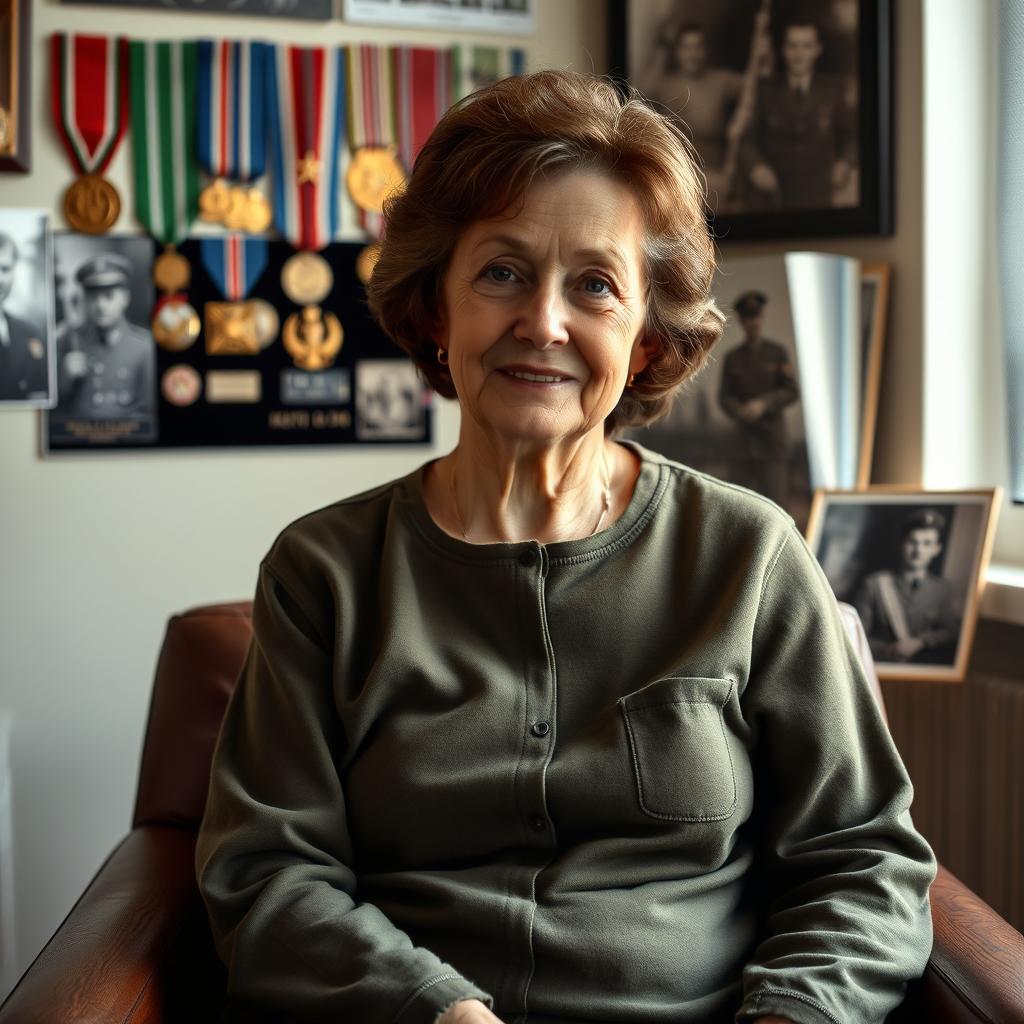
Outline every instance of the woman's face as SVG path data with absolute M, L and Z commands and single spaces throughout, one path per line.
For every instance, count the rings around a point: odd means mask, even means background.
M 655 349 L 644 341 L 645 289 L 642 272 L 642 213 L 627 187 L 598 171 L 579 171 L 538 180 L 526 191 L 522 208 L 514 218 L 480 220 L 467 227 L 457 242 L 443 283 L 441 321 L 434 339 L 448 351 L 449 368 L 463 413 L 486 432 L 494 432 L 510 440 L 550 442 L 580 436 L 599 427 L 618 402 L 629 374 L 641 371 Z

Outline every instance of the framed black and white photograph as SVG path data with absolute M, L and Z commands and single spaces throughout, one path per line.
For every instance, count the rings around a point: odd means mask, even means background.
M 411 360 L 385 359 L 381 360 L 361 360 L 356 364 L 355 423 L 356 437 L 361 440 L 381 439 L 419 441 L 425 437 L 427 426 L 426 412 L 429 395 L 417 372 L 415 365 Z
M 880 678 L 962 682 L 965 676 L 996 525 L 1001 489 L 925 491 L 882 485 L 865 491 L 816 491 L 806 536 L 837 598 L 855 606 L 860 616 Z
M 342 15 L 344 20 L 355 24 L 501 33 L 530 34 L 534 31 L 534 11 L 536 0 L 343 0 Z
M 625 435 L 683 464 L 763 493 L 788 511 L 801 528 L 807 521 L 811 500 L 808 451 L 793 318 L 785 260 L 775 257 L 737 261 L 720 267 L 712 291 L 728 323 L 703 368 L 685 386 L 666 417 L 642 428 L 630 428 Z
M 72 233 L 57 233 L 54 239 L 57 376 L 57 406 L 45 414 L 44 440 L 47 450 L 118 447 L 154 441 L 157 435 L 156 392 L 156 351 L 150 325 L 154 302 L 154 289 L 151 277 L 154 244 L 148 236 L 88 236 Z
M 690 140 L 706 177 L 715 233 L 720 239 L 814 237 L 850 234 L 890 234 L 893 228 L 892 195 L 892 61 L 890 0 L 648 0 L 611 0 L 611 71 L 640 90 L 660 110 L 677 118 Z
M 1 209 L 0 214 L 0 408 L 35 407 L 45 408 L 53 405 L 56 396 L 53 303 L 53 293 L 48 284 L 52 279 L 52 241 L 48 211 L 28 209 Z
M 27 173 L 31 171 L 31 140 L 30 93 L 32 80 L 31 69 L 31 25 L 32 5 L 30 0 L 0 0 L 0 172 Z
M 277 18 L 287 18 L 313 20 L 328 20 L 332 18 L 332 0 L 62 0 L 63 3 L 78 4 L 92 4 L 101 3 L 107 5 L 156 9 L 185 13 L 213 13 L 223 15 L 261 16 Z

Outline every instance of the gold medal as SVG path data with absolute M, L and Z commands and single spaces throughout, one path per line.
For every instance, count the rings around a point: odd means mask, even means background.
M 200 192 L 199 201 L 200 219 L 209 223 L 221 224 L 230 206 L 230 191 L 223 179 L 217 179 Z
M 372 213 L 382 213 L 384 199 L 394 191 L 403 187 L 405 182 L 405 175 L 397 159 L 395 147 L 361 147 L 354 153 L 346 175 L 347 188 L 354 202 L 361 208 Z
M 260 349 L 266 348 L 275 341 L 279 334 L 280 322 L 276 309 L 267 300 L 257 299 L 250 299 L 247 303 L 252 311 L 256 336 Z
M 230 189 L 228 208 L 222 220 L 223 225 L 230 231 L 242 231 L 245 227 L 247 219 L 248 200 L 245 188 L 236 186 Z
M 299 368 L 309 371 L 317 371 L 331 366 L 342 346 L 343 332 L 340 322 L 333 313 L 325 313 L 316 305 L 310 305 L 302 309 L 301 313 L 293 314 L 286 320 L 283 331 L 283 343 L 286 350 Z
M 357 275 L 360 280 L 364 285 L 368 283 L 373 273 L 374 268 L 380 255 L 380 247 L 379 243 L 373 243 L 364 247 L 357 256 L 355 267 Z
M 313 252 L 305 251 L 295 254 L 286 261 L 281 271 L 281 284 L 286 295 L 295 303 L 303 306 L 320 303 L 330 292 L 333 285 L 333 274 L 330 267 L 324 258 Z
M 241 302 L 208 302 L 205 306 L 206 329 L 205 334 L 206 354 L 211 355 L 254 355 L 260 351 L 254 312 L 249 303 Z
M 160 290 L 167 293 L 174 293 L 182 291 L 188 287 L 191 277 L 191 269 L 187 259 L 175 250 L 174 245 L 167 245 L 165 250 L 156 260 L 153 267 L 152 276 L 155 283 Z
M 199 336 L 201 326 L 198 314 L 190 304 L 181 300 L 172 300 L 161 303 L 152 321 L 152 331 L 154 339 L 162 347 L 171 351 L 181 351 L 191 346 Z
M 249 233 L 260 233 L 265 231 L 270 227 L 272 220 L 272 212 L 269 201 L 258 189 L 250 188 L 246 194 L 246 207 L 244 216 L 243 230 Z
M 120 197 L 112 184 L 97 174 L 86 174 L 75 181 L 67 190 L 64 197 L 64 216 L 71 227 L 78 232 L 97 235 L 108 231 L 119 218 L 121 207 Z

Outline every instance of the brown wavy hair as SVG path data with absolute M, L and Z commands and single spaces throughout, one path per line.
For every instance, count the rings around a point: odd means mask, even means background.
M 412 358 L 430 385 L 445 398 L 457 397 L 448 369 L 438 363 L 430 328 L 437 323 L 442 283 L 459 235 L 471 223 L 509 211 L 522 197 L 535 175 L 599 169 L 632 189 L 645 218 L 643 268 L 648 286 L 645 335 L 658 340 L 657 352 L 605 420 L 606 434 L 628 425 L 644 425 L 666 415 L 681 384 L 701 367 L 725 322 L 709 293 L 715 266 L 714 244 L 707 229 L 704 180 L 687 138 L 673 121 L 654 110 L 632 86 L 622 91 L 607 77 L 557 70 L 506 78 L 457 102 L 443 116 L 419 154 L 404 189 L 384 200 L 385 229 L 380 254 L 367 288 L 369 308 L 385 332 Z

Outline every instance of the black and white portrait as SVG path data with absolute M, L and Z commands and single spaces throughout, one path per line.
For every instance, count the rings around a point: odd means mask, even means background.
M 319 20 L 329 20 L 332 16 L 332 0 L 62 0 L 62 2 L 75 4 L 100 2 L 111 5 L 169 9 L 188 13 L 203 12 L 226 14 Z
M 52 252 L 48 216 L 43 210 L 5 209 L 0 212 L 0 404 L 25 407 L 52 407 L 55 395 L 53 297 L 49 284 L 52 278 Z
M 65 232 L 54 237 L 58 404 L 48 415 L 47 435 L 50 449 L 73 447 L 104 447 L 150 441 L 156 438 L 156 351 L 149 324 L 153 309 L 154 291 L 150 275 L 153 261 L 153 242 L 146 236 L 92 237 Z
M 809 541 L 838 599 L 853 604 L 859 614 L 881 678 L 961 678 L 977 613 L 978 582 L 986 566 L 992 501 L 992 492 L 891 492 L 875 490 L 860 493 L 818 491 L 808 531 Z
M 703 368 L 684 387 L 667 417 L 643 428 L 631 429 L 627 435 L 681 463 L 760 492 L 787 510 L 801 527 L 807 522 L 811 496 L 807 450 L 793 325 L 784 261 L 771 259 L 739 261 L 732 269 L 720 268 L 712 288 L 717 304 L 727 318 L 725 329 Z
M 812 4 L 799 0 L 764 3 L 759 0 L 650 0 L 640 3 L 633 1 L 632 66 L 639 69 L 633 81 L 644 93 L 680 116 L 707 173 L 712 204 L 721 212 L 754 212 L 854 206 L 858 203 L 857 108 L 857 0 Z
M 395 359 L 391 360 L 361 360 L 356 365 L 355 429 L 357 440 L 375 439 L 421 440 L 425 437 L 427 394 L 412 361 Z

